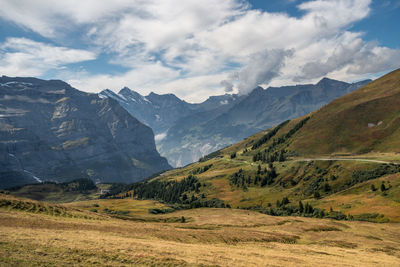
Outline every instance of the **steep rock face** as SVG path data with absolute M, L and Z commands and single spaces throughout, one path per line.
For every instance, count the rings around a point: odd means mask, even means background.
M 156 172 L 170 168 L 166 160 L 159 155 L 155 148 L 153 131 L 133 117 L 113 99 L 100 99 L 97 95 L 81 92 L 60 81 L 47 81 L 31 78 L 13 78 L 2 76 L 0 82 L 0 186 L 4 187 L 33 182 L 49 180 L 62 182 L 78 178 L 91 178 L 96 181 L 109 182 L 130 182 L 139 180 Z
M 116 100 L 133 116 L 145 124 L 151 127 L 156 134 L 160 134 L 168 130 L 171 125 L 181 118 L 190 115 L 194 113 L 196 109 L 195 105 L 190 104 L 178 98 L 172 94 L 159 95 L 151 92 L 148 96 L 143 96 L 136 92 L 125 87 L 117 94 L 109 90 L 105 90 L 98 94 L 103 98 L 112 98 Z

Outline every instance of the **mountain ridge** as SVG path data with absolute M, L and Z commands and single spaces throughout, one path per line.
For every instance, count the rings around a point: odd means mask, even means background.
M 89 178 L 101 182 L 122 181 L 129 182 L 136 181 L 154 173 L 170 168 L 166 160 L 160 157 L 155 147 L 153 131 L 133 117 L 113 99 L 101 99 L 95 94 L 84 93 L 59 80 L 52 80 L 48 81 L 30 78 L 15 78 L 2 76 L 0 80 L 0 131 L 1 183 L 2 187 L 25 183 L 52 180 L 62 182 L 78 178 Z
M 178 147 L 190 147 L 194 146 L 197 149 L 207 147 L 202 154 L 197 154 L 192 150 L 184 150 L 178 151 L 186 157 L 195 161 L 205 154 L 219 149 L 225 146 L 239 141 L 244 138 L 264 129 L 280 123 L 282 121 L 304 115 L 323 106 L 336 98 L 360 87 L 371 80 L 367 80 L 360 83 L 354 84 L 349 84 L 337 81 L 333 85 L 330 81 L 330 88 L 324 88 L 319 85 L 301 85 L 266 89 L 258 88 L 216 116 L 207 120 L 205 119 L 202 123 L 191 128 L 187 127 L 190 124 L 177 122 L 173 127 L 179 128 L 183 135 L 178 135 L 174 132 L 169 131 L 159 148 L 160 153 L 169 158 L 177 152 L 167 153 L 171 148 Z M 185 165 L 191 162 L 186 160 L 180 165 Z M 279 91 L 285 88 L 285 95 Z M 341 85 L 340 89 L 337 84 Z
M 98 94 L 103 97 L 111 97 L 115 99 L 135 117 L 152 127 L 158 137 L 155 143 L 161 155 L 165 156 L 172 165 L 176 167 L 183 166 L 195 161 L 209 153 L 236 142 L 263 129 L 270 127 L 285 120 L 294 118 L 308 113 L 323 106 L 332 100 L 349 92 L 357 89 L 372 80 L 366 80 L 354 83 L 347 83 L 323 77 L 316 85 L 311 84 L 277 87 L 271 87 L 264 89 L 258 86 L 247 95 L 228 94 L 216 96 L 210 96 L 205 102 L 194 104 L 188 103 L 171 94 L 159 95 L 154 93 L 144 96 L 126 87 L 117 94 L 104 91 Z M 178 108 L 167 109 L 173 104 L 177 104 Z M 136 96 L 130 101 L 128 95 Z M 144 103 L 141 99 L 150 100 Z M 172 98 L 175 103 L 170 103 Z

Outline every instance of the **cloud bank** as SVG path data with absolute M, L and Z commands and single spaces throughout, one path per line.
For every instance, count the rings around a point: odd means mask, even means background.
M 48 43 L 21 38 L 7 38 L 0 46 L 0 72 L 5 75 L 44 76 L 50 72 L 80 89 L 95 92 L 105 88 L 117 90 L 127 85 L 143 94 L 153 91 L 160 93 L 172 92 L 189 101 L 200 101 L 213 94 L 232 92 L 248 93 L 257 85 L 280 85 L 298 82 L 312 82 L 324 76 L 350 81 L 364 78 L 399 66 L 400 51 L 364 41 L 362 33 L 350 31 L 352 24 L 368 17 L 372 0 L 317 0 L 300 3 L 297 7 L 303 15 L 295 17 L 284 13 L 275 13 L 252 9 L 248 2 L 237 0 L 185 0 L 148 0 L 60 1 L 42 0 L 38 1 L 22 0 L 16 1 L 0 0 L 0 15 L 2 19 L 34 33 L 49 41 Z M 122 70 L 96 72 L 84 67 L 78 71 L 69 65 L 96 59 L 111 70 L 116 65 Z

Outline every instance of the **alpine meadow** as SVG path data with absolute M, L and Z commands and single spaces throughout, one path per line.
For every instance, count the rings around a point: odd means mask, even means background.
M 0 0 L 0 165 L 0 266 L 400 266 L 400 41 L 398 33 L 400 5 L 396 0 L 318 0 L 270 1 L 248 0 L 198 1 L 156 0 L 96 1 Z

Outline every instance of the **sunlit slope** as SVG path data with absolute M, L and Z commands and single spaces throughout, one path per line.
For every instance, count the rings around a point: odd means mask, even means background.
M 195 202 L 217 199 L 232 207 L 252 209 L 270 213 L 271 208 L 278 214 L 283 214 L 292 207 L 293 215 L 305 215 L 298 211 L 299 200 L 325 210 L 325 218 L 330 210 L 337 211 L 357 219 L 380 222 L 393 221 L 400 221 L 400 207 L 399 203 L 400 167 L 400 137 L 400 70 L 387 75 L 353 93 L 334 101 L 330 104 L 306 116 L 285 122 L 275 127 L 251 136 L 240 142 L 202 158 L 200 162 L 166 172 L 150 181 L 181 181 L 191 176 L 195 176 L 196 190 L 188 189 L 167 204 L 191 204 Z M 160 199 L 160 194 L 149 194 L 145 192 L 135 197 Z M 288 198 L 290 204 L 279 206 L 283 198 Z M 371 190 L 371 184 L 375 185 L 375 190 Z M 156 184 L 160 187 L 169 185 Z M 143 191 L 143 187 L 135 187 Z M 313 216 L 319 216 L 314 211 Z
M 358 90 L 339 98 L 317 111 L 313 113 L 310 119 L 307 123 L 297 134 L 289 148 L 303 155 L 309 155 L 339 153 L 364 153 L 372 151 L 389 152 L 400 152 L 400 68 L 370 83 Z

